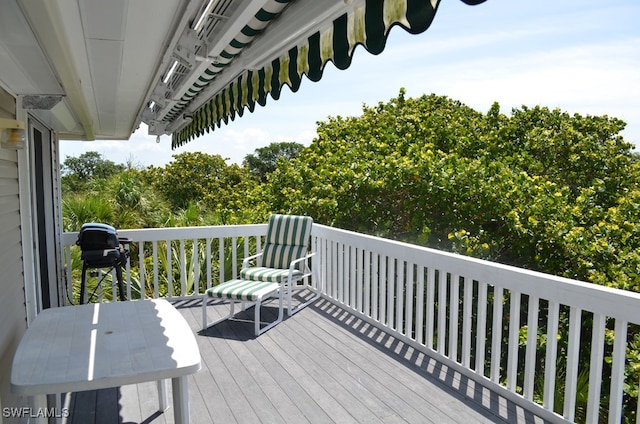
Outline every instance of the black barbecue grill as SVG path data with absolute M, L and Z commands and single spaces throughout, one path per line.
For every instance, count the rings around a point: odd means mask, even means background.
M 84 302 L 86 287 L 86 274 L 88 270 L 107 268 L 114 269 L 116 274 L 119 297 L 120 300 L 126 300 L 122 274 L 122 268 L 126 263 L 128 259 L 128 252 L 123 246 L 131 242 L 128 238 L 119 238 L 115 228 L 106 224 L 94 223 L 86 223 L 82 227 L 79 233 L 76 243 L 82 250 L 81 258 L 83 262 L 81 287 L 80 294 L 80 303 Z

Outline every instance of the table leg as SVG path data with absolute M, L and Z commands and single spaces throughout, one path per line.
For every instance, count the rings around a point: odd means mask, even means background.
M 54 408 L 55 422 L 59 424 L 62 423 L 62 419 L 64 415 L 64 413 L 62 407 L 62 393 L 58 393 L 54 395 L 49 395 L 53 397 L 54 401 Z
M 175 424 L 189 424 L 189 410 L 188 387 L 188 379 L 186 375 L 181 377 L 172 378 L 173 403 L 174 411 L 174 418 Z
M 49 420 L 45 413 L 48 410 L 47 395 L 45 394 L 30 396 L 30 408 L 29 412 L 30 418 L 29 422 L 37 424 L 48 424 Z
M 166 411 L 168 408 L 168 403 L 166 387 L 166 380 L 158 380 L 157 383 L 158 392 L 159 400 L 159 411 L 162 412 Z

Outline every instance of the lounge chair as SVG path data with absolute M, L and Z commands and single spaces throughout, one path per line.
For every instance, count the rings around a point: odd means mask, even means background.
M 291 316 L 320 297 L 321 291 L 318 284 L 313 297 L 293 308 L 292 291 L 311 287 L 308 280 L 312 273 L 308 260 L 316 254 L 310 252 L 310 235 L 313 222 L 312 217 L 273 214 L 269 219 L 265 244 L 262 252 L 244 259 L 240 275 L 240 279 L 229 281 L 207 290 L 203 300 L 203 330 L 233 316 L 234 304 L 240 302 L 245 310 L 245 302 L 255 302 L 255 334 L 259 335 L 282 320 L 282 302 L 280 306 L 279 317 L 266 327 L 260 329 L 260 306 L 266 298 L 278 295 L 281 301 L 286 298 L 288 315 Z M 206 307 L 210 298 L 231 300 L 230 314 L 208 324 Z M 250 266 L 254 261 L 256 266 Z

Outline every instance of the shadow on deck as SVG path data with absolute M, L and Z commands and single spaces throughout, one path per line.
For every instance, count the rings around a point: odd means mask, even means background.
M 201 332 L 201 300 L 189 300 L 173 302 L 196 334 L 202 358 L 202 370 L 189 378 L 191 423 L 389 423 L 393 422 L 424 423 L 536 423 L 544 421 L 529 412 L 333 304 L 322 299 L 256 338 L 253 333 L 253 309 Z M 67 423 L 173 423 L 172 409 L 159 414 L 156 384 L 152 382 L 118 388 L 72 394 L 67 403 L 71 413 Z M 270 320 L 275 312 L 275 302 L 270 302 L 263 308 L 264 320 Z M 221 305 L 209 305 L 210 319 L 221 314 Z

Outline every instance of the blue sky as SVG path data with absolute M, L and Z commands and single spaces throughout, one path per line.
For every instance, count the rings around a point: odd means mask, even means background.
M 396 96 L 402 86 L 410 97 L 433 93 L 459 100 L 478 111 L 486 112 L 493 102 L 498 102 L 503 113 L 509 114 L 513 107 L 542 105 L 572 113 L 615 116 L 628 123 L 623 134 L 625 140 L 640 145 L 640 0 L 488 0 L 479 6 L 468 6 L 458 0 L 443 0 L 431 28 L 419 35 L 410 35 L 397 26 L 392 29 L 385 51 L 377 56 L 370 55 L 359 45 L 350 68 L 340 72 L 329 63 L 319 83 L 304 80 L 297 94 L 284 88 L 278 101 L 269 98 L 266 107 L 257 106 L 254 111 L 172 152 L 170 136 L 163 136 L 158 144 L 155 136 L 149 136 L 144 125 L 126 141 L 61 141 L 61 159 L 88 151 L 98 151 L 107 159 L 120 163 L 130 161 L 141 166 L 162 166 L 171 161 L 173 154 L 189 151 L 200 151 L 228 158 L 230 163 L 241 163 L 244 156 L 273 142 L 290 141 L 309 144 L 316 135 L 316 122 L 331 116 L 353 116 L 361 114 L 363 104 L 371 106 Z

